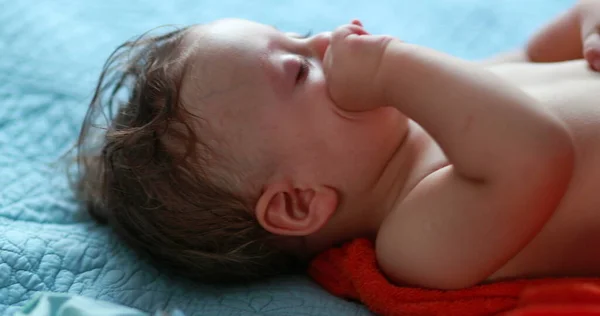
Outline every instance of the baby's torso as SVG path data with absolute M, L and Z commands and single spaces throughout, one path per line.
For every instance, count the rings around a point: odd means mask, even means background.
M 537 236 L 511 260 L 491 276 L 488 280 L 496 280 L 504 278 L 554 276 L 600 276 L 600 74 L 592 72 L 583 60 L 551 64 L 512 64 L 496 65 L 489 69 L 519 86 L 532 96 L 541 101 L 540 105 L 563 120 L 570 130 L 573 136 L 576 153 L 575 169 L 570 186 L 558 209 Z

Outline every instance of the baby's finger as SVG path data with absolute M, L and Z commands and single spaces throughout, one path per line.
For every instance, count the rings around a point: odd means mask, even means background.
M 584 57 L 588 62 L 592 69 L 600 72 L 600 1 L 596 0 L 581 0 L 578 4 L 578 11 L 580 16 L 581 36 L 583 47 L 583 53 Z
M 368 34 L 362 27 L 355 24 L 348 24 L 339 27 L 333 31 L 332 36 L 332 42 L 341 41 L 347 37 L 351 35 L 368 35 Z
M 353 19 L 351 22 L 351 24 L 358 25 L 356 26 L 364 27 L 361 21 L 357 19 Z
M 600 71 L 600 32 L 597 31 L 587 36 L 584 40 L 584 56 L 587 61 L 592 69 L 596 71 Z

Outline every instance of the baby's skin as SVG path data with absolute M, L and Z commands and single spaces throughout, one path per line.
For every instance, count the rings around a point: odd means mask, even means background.
M 357 20 L 332 32 L 303 38 L 248 21 L 224 20 L 197 27 L 187 37 L 187 45 L 203 42 L 192 57 L 191 67 L 183 89 L 183 99 L 204 117 L 209 117 L 210 132 L 234 154 L 252 159 L 243 163 L 268 172 L 254 211 L 258 222 L 270 233 L 301 238 L 310 254 L 355 237 L 371 237 L 375 242 L 379 267 L 394 282 L 441 289 L 453 289 L 505 278 L 600 275 L 600 184 L 600 75 L 593 69 L 600 60 L 600 1 L 583 1 L 532 38 L 521 60 L 476 64 L 387 36 L 370 35 Z

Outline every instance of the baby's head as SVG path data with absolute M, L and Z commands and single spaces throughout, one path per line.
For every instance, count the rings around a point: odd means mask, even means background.
M 79 143 L 80 182 L 79 192 L 96 218 L 109 223 L 133 246 L 193 277 L 217 281 L 248 279 L 293 271 L 305 257 L 345 239 L 368 233 L 377 219 L 377 213 L 358 219 L 351 217 L 379 204 L 394 179 L 383 176 L 402 139 L 406 121 L 395 109 L 383 108 L 368 112 L 349 113 L 339 109 L 329 97 L 321 63 L 329 43 L 328 32 L 306 37 L 283 33 L 272 27 L 246 21 L 229 19 L 182 29 L 161 36 L 149 37 L 126 43 L 117 49 L 106 64 L 81 132 Z M 98 135 L 96 125 L 103 114 L 109 118 L 107 128 Z

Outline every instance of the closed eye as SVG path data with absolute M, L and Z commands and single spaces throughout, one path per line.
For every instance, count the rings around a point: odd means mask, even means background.
M 305 80 L 308 75 L 310 69 L 310 65 L 308 60 L 304 57 L 301 57 L 301 62 L 296 78 L 296 82 L 299 83 L 300 83 Z
M 312 31 L 308 31 L 308 32 L 304 34 L 292 33 L 285 33 L 290 37 L 292 37 L 298 39 L 305 39 L 310 37 L 311 35 L 312 37 Z

